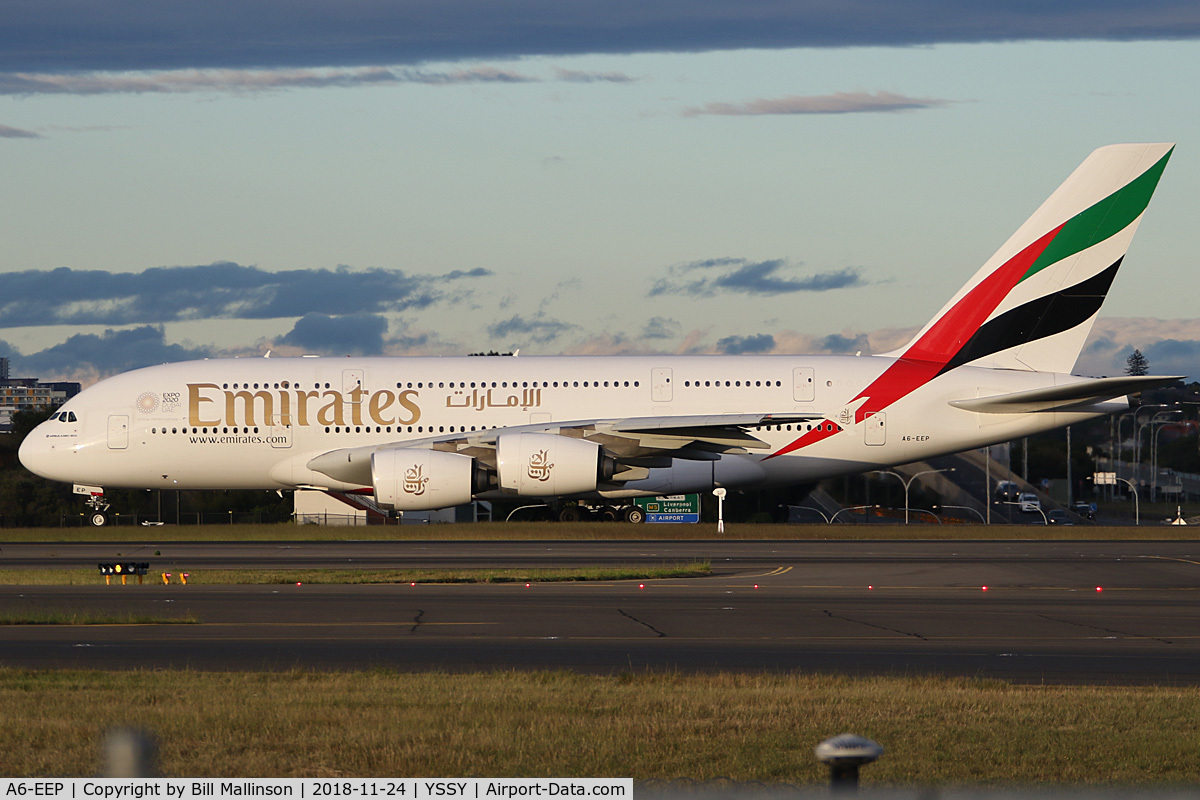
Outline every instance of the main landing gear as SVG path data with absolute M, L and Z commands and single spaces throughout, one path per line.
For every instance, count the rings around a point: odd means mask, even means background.
M 565 505 L 559 510 L 558 517 L 559 522 L 578 522 L 584 520 L 615 521 L 624 521 L 630 523 L 639 524 L 645 522 L 645 512 L 640 506 L 634 505 L 619 507 L 609 506 L 591 507 L 580 505 Z

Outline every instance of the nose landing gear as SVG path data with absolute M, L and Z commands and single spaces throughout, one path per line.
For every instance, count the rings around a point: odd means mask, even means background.
M 86 503 L 92 511 L 89 521 L 93 527 L 101 527 L 107 524 L 107 511 L 110 506 L 105 497 L 103 488 L 95 486 L 74 485 L 74 494 L 86 495 Z

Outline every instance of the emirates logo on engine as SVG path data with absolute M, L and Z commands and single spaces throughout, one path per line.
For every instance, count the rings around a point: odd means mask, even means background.
M 416 496 L 420 496 L 424 494 L 429 478 L 423 475 L 423 465 L 416 465 L 404 471 L 405 473 L 402 487 L 404 492 Z
M 551 470 L 555 465 L 549 462 L 548 450 L 543 449 L 534 453 L 530 456 L 528 468 L 528 475 L 532 479 L 544 482 L 549 480 Z

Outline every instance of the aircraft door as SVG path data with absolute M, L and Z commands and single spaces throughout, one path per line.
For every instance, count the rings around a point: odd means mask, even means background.
M 671 401 L 673 396 L 672 382 L 672 370 L 669 368 L 653 368 L 651 378 L 652 398 L 653 402 L 667 402 Z
M 125 415 L 110 415 L 108 418 L 108 432 L 107 441 L 109 449 L 125 449 L 128 447 L 129 435 L 129 417 Z
M 815 399 L 815 380 L 814 369 L 810 367 L 796 367 L 793 371 L 793 380 L 794 400 L 797 402 L 813 402 Z
M 272 447 L 276 449 L 283 449 L 290 448 L 292 443 L 291 436 L 292 429 L 290 425 L 285 425 L 280 415 L 274 415 L 272 421 L 270 442 Z
M 362 395 L 361 391 L 364 387 L 365 376 L 363 369 L 344 369 L 342 373 L 342 395 L 345 409 L 347 413 L 347 419 L 360 420 L 361 416 Z M 359 394 L 351 394 L 357 390 Z M 359 399 L 355 403 L 355 397 Z
M 342 392 L 344 397 L 349 397 L 350 393 L 357 388 L 362 388 L 364 384 L 364 370 L 360 369 L 347 369 L 343 371 L 343 383 Z
M 875 412 L 864 421 L 864 444 L 869 445 L 880 446 L 886 444 L 886 414 L 883 412 Z

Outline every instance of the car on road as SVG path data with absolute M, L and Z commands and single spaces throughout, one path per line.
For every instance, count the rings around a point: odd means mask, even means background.
M 1040 501 L 1035 494 L 1026 492 L 1019 495 L 1018 501 L 1019 507 L 1021 512 L 1032 513 L 1040 511 L 1041 507 Z
M 994 500 L 997 502 L 1008 503 L 1015 502 L 1019 499 L 1020 491 L 1018 485 L 1012 481 L 1001 481 L 996 485 L 994 493 Z
M 1094 504 L 1082 501 L 1076 501 L 1072 507 L 1073 512 L 1089 520 L 1094 521 L 1095 517 L 1096 509 Z
M 1076 525 L 1071 516 L 1065 510 L 1059 509 L 1052 509 L 1046 513 L 1046 520 L 1049 524 L 1056 525 L 1065 526 Z

